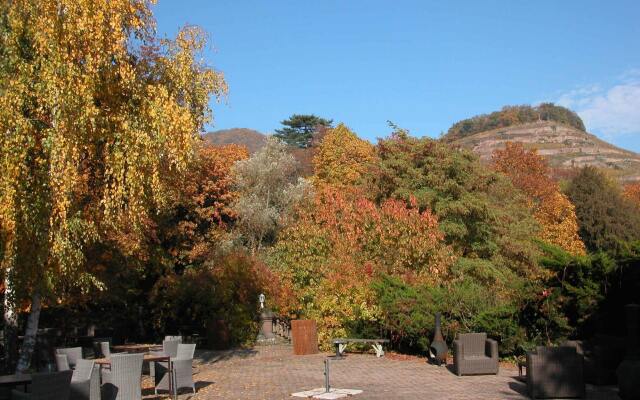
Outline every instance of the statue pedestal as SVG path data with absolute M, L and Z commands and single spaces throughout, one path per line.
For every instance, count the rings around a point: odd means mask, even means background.
M 270 344 L 275 343 L 276 337 L 273 331 L 273 313 L 267 309 L 263 309 L 260 315 L 259 319 L 259 323 L 260 329 L 257 339 L 258 344 Z

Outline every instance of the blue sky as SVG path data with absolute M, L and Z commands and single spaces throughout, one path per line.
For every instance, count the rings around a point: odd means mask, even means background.
M 154 8 L 160 34 L 171 36 L 184 24 L 201 25 L 211 36 L 211 46 L 204 55 L 208 63 L 224 73 L 230 88 L 229 96 L 222 104 L 214 104 L 214 129 L 245 127 L 268 133 L 279 127 L 279 122 L 293 113 L 313 113 L 345 123 L 363 137 L 371 140 L 388 135 L 387 119 L 410 130 L 413 135 L 437 136 L 455 122 L 479 113 L 491 112 L 507 105 L 553 101 L 572 107 L 585 119 L 588 130 L 618 145 L 640 152 L 640 1 L 525 1 L 327 0 L 159 0 Z

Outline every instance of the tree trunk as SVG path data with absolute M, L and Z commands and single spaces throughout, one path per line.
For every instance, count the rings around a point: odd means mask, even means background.
M 35 292 L 32 297 L 32 301 L 30 313 L 29 315 L 26 329 L 24 339 L 15 373 L 25 373 L 28 369 L 30 365 L 32 356 L 36 343 L 36 336 L 38 328 L 39 319 L 41 308 L 41 297 L 39 293 Z
M 12 268 L 6 271 L 4 283 L 5 288 L 4 305 L 4 360 L 5 362 L 3 366 L 5 373 L 9 373 L 14 370 L 17 360 L 18 350 L 17 352 L 18 326 L 17 315 L 14 290 L 12 280 Z

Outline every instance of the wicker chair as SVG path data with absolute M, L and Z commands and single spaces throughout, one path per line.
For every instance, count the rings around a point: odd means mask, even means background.
M 118 354 L 111 357 L 111 369 L 102 369 L 102 378 L 103 384 L 101 390 L 103 400 L 141 400 L 141 382 L 143 358 L 143 354 Z
M 71 391 L 70 400 L 100 400 L 100 386 L 99 367 L 95 364 L 93 360 L 79 360 L 72 376 L 71 383 Z
M 176 340 L 164 340 L 162 346 L 162 351 L 151 351 L 150 353 L 153 355 L 165 355 L 171 358 L 175 358 L 177 356 L 177 352 L 178 346 L 180 342 Z M 155 376 L 154 365 L 155 363 L 150 363 L 150 376 Z
M 109 342 L 100 342 L 99 345 L 100 353 L 102 357 L 107 358 L 111 357 L 110 344 Z
M 167 335 L 166 337 L 165 335 L 164 341 L 178 341 L 180 344 L 183 341 L 182 336 L 175 336 Z
M 171 361 L 174 372 L 175 381 L 175 386 L 174 390 L 178 390 L 182 388 L 190 388 L 195 394 L 195 384 L 193 380 L 193 372 L 192 367 L 196 344 L 178 344 L 177 353 L 176 357 L 172 357 Z M 166 362 L 158 362 L 154 369 L 155 373 L 155 393 L 157 394 L 158 390 L 169 390 L 169 381 L 168 366 Z
M 585 382 L 597 385 L 611 385 L 617 383 L 616 371 L 618 367 L 623 360 L 626 352 L 625 339 L 619 337 L 600 335 L 597 334 L 588 341 L 572 340 L 564 342 L 563 346 L 575 347 L 578 354 L 584 356 L 584 376 Z
M 468 333 L 464 334 L 458 334 L 458 339 L 453 342 L 454 365 L 457 376 L 466 375 L 497 374 L 499 366 L 498 357 L 498 345 L 496 341 L 491 339 L 487 339 L 486 333 Z
M 66 354 L 55 354 L 57 371 L 66 371 L 71 369 L 69 365 L 68 358 Z
M 71 348 L 56 348 L 56 354 L 65 354 L 67 357 L 68 363 L 71 369 L 75 368 L 77 361 L 83 358 L 82 353 L 82 347 L 75 347 Z
M 585 396 L 585 386 L 583 374 L 583 357 L 577 353 L 575 347 L 546 347 L 540 346 L 533 352 L 527 353 L 526 367 L 527 383 L 529 394 L 532 398 L 580 398 Z
M 11 398 L 15 400 L 65 400 L 69 399 L 70 393 L 70 385 L 72 377 L 72 370 L 49 373 L 38 373 L 32 375 L 31 392 L 27 393 L 16 390 L 12 390 Z

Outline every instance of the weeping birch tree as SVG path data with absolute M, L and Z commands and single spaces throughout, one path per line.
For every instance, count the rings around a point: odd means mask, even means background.
M 227 91 L 223 76 L 204 63 L 200 55 L 205 45 L 205 34 L 195 27 L 184 27 L 174 40 L 157 39 L 150 0 L 6 0 L 0 4 L 0 260 L 5 283 L 5 325 L 7 330 L 9 358 L 20 372 L 29 367 L 42 304 L 56 300 L 61 287 L 77 286 L 89 290 L 101 284 L 84 269 L 83 247 L 105 234 L 126 225 L 129 230 L 141 225 L 148 212 L 163 206 L 168 196 L 167 176 L 183 172 L 190 162 L 199 133 L 211 117 L 209 97 L 222 95 Z M 18 360 L 11 352 L 14 347 L 17 307 L 30 310 L 24 340 Z

